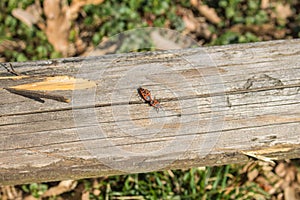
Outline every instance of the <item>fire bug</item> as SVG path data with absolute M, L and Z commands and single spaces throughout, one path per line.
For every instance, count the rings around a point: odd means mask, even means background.
M 158 113 L 158 110 L 163 107 L 161 106 L 159 101 L 151 96 L 151 92 L 147 89 L 140 87 L 137 89 L 138 93 L 143 100 L 151 106 L 155 108 Z

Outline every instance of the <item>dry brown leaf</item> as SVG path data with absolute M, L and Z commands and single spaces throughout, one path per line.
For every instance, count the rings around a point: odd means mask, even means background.
M 69 41 L 68 40 L 70 30 L 71 26 L 71 21 L 67 18 L 65 13 L 66 5 L 63 5 L 60 0 L 45 0 L 44 3 L 44 12 L 47 19 L 46 22 L 46 34 L 49 42 L 54 46 L 55 50 L 61 52 L 64 56 L 68 56 Z
M 260 7 L 261 9 L 265 9 L 268 8 L 270 4 L 269 0 L 261 0 L 261 4 Z
M 206 5 L 199 5 L 198 7 L 198 11 L 209 21 L 214 24 L 217 24 L 221 22 L 221 18 L 219 18 L 215 10 L 216 9 L 210 8 Z
M 287 200 L 297 200 L 296 197 L 296 195 L 295 188 L 291 187 L 287 187 L 285 188 L 284 189 L 284 198 Z
M 67 181 L 62 181 L 56 186 L 52 187 L 46 191 L 43 195 L 43 197 L 46 197 L 57 196 L 63 193 L 73 190 L 77 185 L 77 181 L 71 180 L 65 180 Z
M 81 196 L 81 200 L 89 200 L 90 198 L 89 199 L 90 192 L 86 191 L 84 192 L 83 192 Z
M 259 184 L 262 189 L 268 192 L 269 191 L 273 188 L 270 184 L 269 181 L 264 178 L 265 177 L 260 176 L 256 178 L 256 182 Z
M 300 173 L 298 171 L 297 176 L 297 182 L 300 186 Z
M 73 4 L 78 4 L 82 6 L 90 4 L 96 5 L 100 4 L 105 0 L 73 0 L 72 3 Z
M 21 200 L 22 198 L 22 193 L 21 191 L 17 191 L 15 187 L 13 186 L 5 186 L 3 187 L 2 188 L 2 195 L 0 195 L 1 199 L 3 200 L 7 199 L 5 200 Z
M 195 6 L 198 10 L 201 15 L 205 17 L 208 21 L 214 24 L 217 24 L 221 22 L 221 19 L 217 14 L 215 10 L 216 9 L 211 8 L 206 5 L 203 5 L 195 1 L 191 1 L 191 4 Z
M 36 19 L 36 23 L 41 30 L 44 30 L 45 28 L 45 23 L 42 17 L 43 11 L 42 7 L 41 6 L 40 0 L 35 0 L 35 3 L 31 5 L 26 8 L 26 11 L 32 15 Z
M 89 4 L 97 5 L 102 3 L 105 0 L 73 0 L 70 6 L 70 7 L 67 12 L 68 18 L 73 20 L 77 18 L 79 12 L 82 7 Z
M 267 192 L 272 195 L 273 194 L 275 194 L 277 190 L 281 187 L 282 187 L 283 183 L 284 185 L 284 180 L 280 179 L 279 180 L 279 181 L 274 184 L 276 185 L 272 185 L 274 186 Z
M 81 53 L 85 50 L 86 46 L 80 38 L 76 34 L 75 39 L 76 40 L 74 44 L 70 44 L 68 40 L 71 28 L 72 22 L 77 18 L 78 14 L 83 6 L 89 4 L 100 4 L 105 0 L 73 0 L 70 6 L 66 4 L 59 0 L 44 0 L 44 12 L 47 19 L 46 24 L 46 29 L 45 31 L 49 42 L 54 46 L 55 50 L 61 52 L 65 56 L 71 56 L 77 53 Z
M 285 194 L 281 193 L 277 195 L 276 200 L 284 200 L 284 195 Z
M 71 5 L 73 5 L 77 4 L 81 6 L 87 5 L 90 4 L 96 5 L 100 4 L 104 2 L 104 0 L 73 0 Z
M 182 16 L 182 18 L 185 24 L 185 30 L 182 32 L 184 35 L 188 35 L 187 34 L 193 37 L 194 38 L 203 38 L 208 40 L 211 39 L 212 35 L 212 33 L 209 28 L 209 26 L 205 18 L 206 17 L 196 17 L 192 11 L 191 9 L 181 8 L 183 7 L 178 7 L 177 10 L 178 15 Z M 197 43 L 200 45 L 201 44 L 201 40 Z
M 55 50 L 61 52 L 63 56 L 71 56 L 77 53 L 82 53 L 86 48 L 86 44 L 80 39 L 78 35 L 75 36 L 75 42 L 71 44 L 69 42 L 69 36 L 72 24 L 73 21 L 77 18 L 80 11 L 82 7 L 88 4 L 94 4 L 94 5 L 102 3 L 105 0 L 73 0 L 70 7 L 66 3 L 66 1 L 56 0 L 45 0 L 43 5 L 44 9 L 42 10 L 39 0 L 36 0 L 35 3 L 27 7 L 26 10 L 20 9 L 14 9 L 12 13 L 15 17 L 23 22 L 29 26 L 31 26 L 36 23 L 40 29 L 45 31 L 49 42 L 52 44 Z M 42 18 L 43 10 L 46 17 L 46 22 L 44 22 Z M 75 26 L 76 29 L 76 23 Z
M 297 169 L 293 166 L 289 167 L 286 169 L 285 181 L 289 183 L 294 182 L 296 178 Z
M 279 181 L 280 179 L 280 177 L 276 174 L 272 171 L 274 170 L 270 171 L 264 171 L 264 173 L 266 177 L 269 181 L 269 182 L 274 183 Z
M 285 29 L 280 30 L 276 29 L 275 25 L 273 24 L 252 25 L 246 25 L 238 24 L 231 27 L 230 30 L 234 32 L 241 33 L 243 34 L 247 32 L 251 32 L 258 36 L 260 36 L 264 38 L 264 39 L 268 39 L 268 36 L 271 40 L 273 38 L 278 38 L 276 39 L 283 38 L 285 35 L 287 30 Z M 271 38 L 270 37 L 271 35 Z
M 87 44 L 85 43 L 84 42 L 77 34 L 75 38 L 76 38 L 75 44 L 76 50 L 78 53 L 81 53 L 85 51 L 87 47 Z M 75 29 L 78 34 L 80 31 L 77 25 L 75 28 Z
M 13 16 L 21 21 L 27 25 L 27 26 L 32 27 L 33 24 L 37 23 L 37 19 L 30 13 L 22 9 L 16 8 L 18 9 L 13 9 L 12 14 Z
M 191 5 L 195 7 L 197 7 L 199 4 L 198 0 L 190 0 Z
M 12 13 L 13 16 L 18 19 L 24 23 L 28 26 L 30 27 L 34 24 L 38 24 L 38 22 L 42 21 L 42 16 L 41 18 L 42 13 L 42 9 L 38 0 L 35 0 L 37 1 L 33 4 L 27 7 L 26 10 L 20 9 L 18 8 L 13 10 Z
M 270 165 L 270 163 L 262 161 L 258 161 L 258 165 L 260 166 L 262 170 L 269 173 L 269 172 L 273 171 L 273 170 L 275 166 Z
M 24 41 L 20 40 L 2 40 L 0 46 L 0 53 L 1 53 L 7 50 L 16 50 L 20 51 L 26 48 L 26 45 Z
M 26 200 L 41 200 L 41 198 L 36 198 L 31 195 L 27 196 L 23 199 Z
M 247 172 L 251 171 L 257 167 L 257 162 L 253 161 L 249 161 L 241 170 L 240 173 L 249 173 Z
M 275 173 L 280 177 L 284 177 L 286 174 L 286 170 L 285 163 L 282 162 L 278 164 L 275 169 Z
M 291 16 L 293 13 L 291 9 L 290 4 L 282 5 L 284 4 L 279 3 L 275 6 L 276 14 L 277 18 L 280 19 L 284 20 Z
M 189 32 L 195 31 L 197 27 L 196 21 L 194 20 L 192 19 L 194 18 L 189 18 L 188 16 L 184 15 L 182 18 L 183 21 L 185 25 L 185 28 L 189 30 Z
M 250 171 L 247 175 L 249 181 L 253 181 L 259 174 L 259 173 L 258 169 L 253 169 L 255 170 Z
M 285 189 L 286 188 L 290 186 L 290 183 L 282 179 L 282 185 L 281 183 L 280 187 L 283 192 Z
M 101 190 L 97 189 L 95 189 L 94 188 L 93 193 L 95 196 L 99 196 L 101 194 Z
M 294 182 L 292 186 L 295 188 L 296 195 L 296 199 L 300 199 L 300 185 L 298 183 Z

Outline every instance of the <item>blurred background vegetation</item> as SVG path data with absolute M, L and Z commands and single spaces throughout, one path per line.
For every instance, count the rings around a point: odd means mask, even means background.
M 100 0 L 86 0 L 52 1 L 18 0 L 1 0 L 0 5 L 0 61 L 23 61 L 56 58 L 70 56 L 80 56 L 97 46 L 103 39 L 127 30 L 149 26 L 169 28 L 187 34 L 194 39 L 201 45 L 218 45 L 279 39 L 298 38 L 300 34 L 299 0 L 294 0 L 220 0 L 208 0 L 204 1 L 194 0 L 178 0 L 174 1 L 168 0 L 161 1 L 157 0 L 125 0 L 121 1 L 113 0 L 108 1 Z M 57 19 L 52 21 L 53 15 Z
M 130 29 L 145 27 L 160 27 L 172 29 L 190 36 L 201 45 L 208 46 L 282 39 L 300 38 L 300 2 L 296 0 L 168 0 L 161 1 L 157 0 L 70 0 L 66 1 L 54 0 L 0 0 L 0 62 L 6 62 L 36 60 L 88 55 L 102 41 L 111 36 Z M 35 183 L 27 185 L 0 187 L 0 199 L 118 199 L 300 199 L 300 189 L 299 160 L 278 162 L 275 167 L 259 162 L 250 162 L 245 165 L 232 165 L 217 167 L 196 168 L 184 170 L 177 170 L 120 176 L 104 177 L 74 181 L 66 181 L 47 183 Z

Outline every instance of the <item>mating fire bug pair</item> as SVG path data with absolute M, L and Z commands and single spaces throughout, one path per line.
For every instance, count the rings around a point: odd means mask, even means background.
M 138 93 L 143 100 L 151 106 L 155 108 L 158 113 L 158 110 L 163 107 L 161 106 L 159 101 L 154 98 L 152 98 L 150 91 L 141 87 L 140 87 L 137 89 Z

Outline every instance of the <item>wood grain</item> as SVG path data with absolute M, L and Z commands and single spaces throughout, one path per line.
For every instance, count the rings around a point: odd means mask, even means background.
M 22 63 L 12 63 L 16 72 L 23 76 L 18 78 L 4 69 L 0 71 L 0 136 L 0 184 L 5 185 L 81 178 L 172 169 L 245 162 L 249 159 L 243 152 L 251 151 L 274 160 L 300 157 L 300 97 L 300 40 L 285 40 L 266 42 L 157 52 L 121 54 L 81 58 L 72 58 Z M 53 90 L 48 92 L 71 100 L 70 104 L 47 99 L 43 103 L 9 92 L 3 89 L 25 84 L 33 84 L 54 76 L 66 76 L 95 83 L 95 87 L 85 88 L 77 87 L 67 90 Z M 141 86 L 150 90 L 152 95 L 161 102 L 162 109 L 158 112 L 140 99 L 136 89 Z

